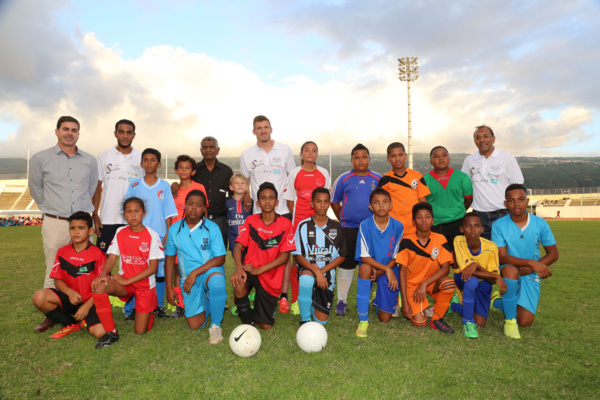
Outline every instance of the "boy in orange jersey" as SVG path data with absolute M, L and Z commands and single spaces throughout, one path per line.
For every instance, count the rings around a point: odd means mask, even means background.
M 404 317 L 411 320 L 414 327 L 423 328 L 427 325 L 427 319 L 424 313 L 429 304 L 425 294 L 430 294 L 434 298 L 436 305 L 430 326 L 445 333 L 454 333 L 453 329 L 442 320 L 449 307 L 455 288 L 455 283 L 448 276 L 450 265 L 453 260 L 448 244 L 444 236 L 431 231 L 434 222 L 432 206 L 424 201 L 414 205 L 412 209 L 413 225 L 417 231 L 403 237 L 396 259 L 400 267 L 399 279 L 402 304 L 402 313 Z
M 391 195 L 393 207 L 389 215 L 403 224 L 405 236 L 415 232 L 415 227 L 412 222 L 412 218 L 411 213 L 414 205 L 420 202 L 426 202 L 426 198 L 430 191 L 420 173 L 405 166 L 406 156 L 404 145 L 398 142 L 394 142 L 387 146 L 387 159 L 390 164 L 392 169 L 379 180 L 378 187 L 385 189 Z

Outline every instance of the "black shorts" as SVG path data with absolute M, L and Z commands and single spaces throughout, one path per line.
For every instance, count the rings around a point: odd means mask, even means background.
M 342 228 L 342 232 L 344 239 L 345 244 L 349 254 L 342 263 L 339 267 L 346 269 L 352 269 L 356 268 L 357 264 L 355 257 L 359 228 Z
M 73 315 L 76 313 L 83 303 L 78 304 L 74 305 L 70 302 L 69 297 L 64 293 L 57 289 L 52 288 L 52 289 L 58 297 L 61 304 L 61 310 L 69 314 Z M 97 324 L 101 322 L 96 312 L 95 305 L 91 307 L 85 320 L 89 328 L 90 327 Z
M 262 324 L 270 325 L 274 325 L 277 307 L 278 298 L 267 292 L 262 286 L 257 276 L 249 274 L 247 274 L 246 287 L 248 294 L 253 287 L 256 292 L 254 303 L 255 322 L 256 321 Z
M 432 226 L 432 231 L 440 234 L 444 235 L 449 245 L 451 250 L 454 251 L 453 242 L 455 237 L 460 234 L 460 228 L 462 225 L 462 219 L 458 219 L 450 222 Z
M 315 309 L 329 316 L 332 308 L 334 294 L 332 290 L 328 289 L 331 285 L 331 274 L 329 270 L 325 275 L 328 283 L 328 288 L 325 290 L 319 288 L 315 281 L 313 288 L 312 299 L 312 304 Z M 314 277 L 314 274 L 309 269 L 299 266 L 298 273 L 298 279 L 303 271 L 310 271 L 312 276 Z
M 96 246 L 98 247 L 106 254 L 107 251 L 115 235 L 117 230 L 121 227 L 126 226 L 121 224 L 116 224 L 112 225 L 103 225 L 100 230 L 101 236 L 96 238 Z

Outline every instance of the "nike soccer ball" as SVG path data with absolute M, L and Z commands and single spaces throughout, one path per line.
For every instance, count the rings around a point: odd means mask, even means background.
M 303 324 L 297 331 L 296 339 L 299 346 L 304 352 L 319 352 L 323 350 L 327 343 L 328 335 L 326 330 L 323 325 L 317 322 L 312 321 Z
M 258 330 L 253 325 L 243 324 L 235 328 L 231 333 L 229 340 L 229 345 L 234 354 L 245 358 L 250 357 L 257 353 L 261 345 L 261 336 Z

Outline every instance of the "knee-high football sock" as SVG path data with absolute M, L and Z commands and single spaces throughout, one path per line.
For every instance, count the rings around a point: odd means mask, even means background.
M 300 316 L 302 321 L 311 321 L 311 314 L 312 296 L 315 279 L 313 276 L 305 275 L 301 275 L 299 279 L 299 288 L 298 299 L 300 311 Z
M 113 317 L 112 312 L 112 306 L 111 306 L 108 294 L 104 293 L 100 294 L 92 293 L 94 304 L 96 308 L 96 312 L 100 320 L 103 327 L 106 332 L 111 332 L 115 330 L 115 326 Z
M 435 301 L 434 314 L 431 321 L 434 321 L 443 318 L 447 311 L 451 302 L 452 297 L 454 293 L 455 287 L 455 283 L 451 280 L 445 280 L 440 286 L 440 291 L 432 295 Z
M 369 309 L 370 296 L 371 288 L 371 281 L 368 279 L 363 279 L 359 277 L 357 280 L 357 294 L 356 298 L 357 304 L 357 308 L 359 317 L 359 321 L 369 321 L 368 313 Z
M 211 320 L 213 324 L 220 326 L 223 319 L 223 314 L 227 296 L 225 278 L 223 274 L 216 274 L 209 278 L 207 285 L 210 298 L 210 308 Z

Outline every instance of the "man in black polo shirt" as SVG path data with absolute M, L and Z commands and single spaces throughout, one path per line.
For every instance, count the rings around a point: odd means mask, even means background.
M 208 211 L 208 218 L 217 224 L 221 231 L 224 242 L 227 243 L 227 232 L 226 209 L 225 204 L 226 200 L 231 194 L 229 187 L 229 181 L 233 174 L 232 169 L 228 166 L 220 162 L 216 158 L 220 150 L 217 139 L 211 136 L 208 136 L 202 139 L 200 149 L 203 159 L 198 163 L 196 174 L 192 176 L 192 180 L 204 185 L 207 193 L 209 206 Z

